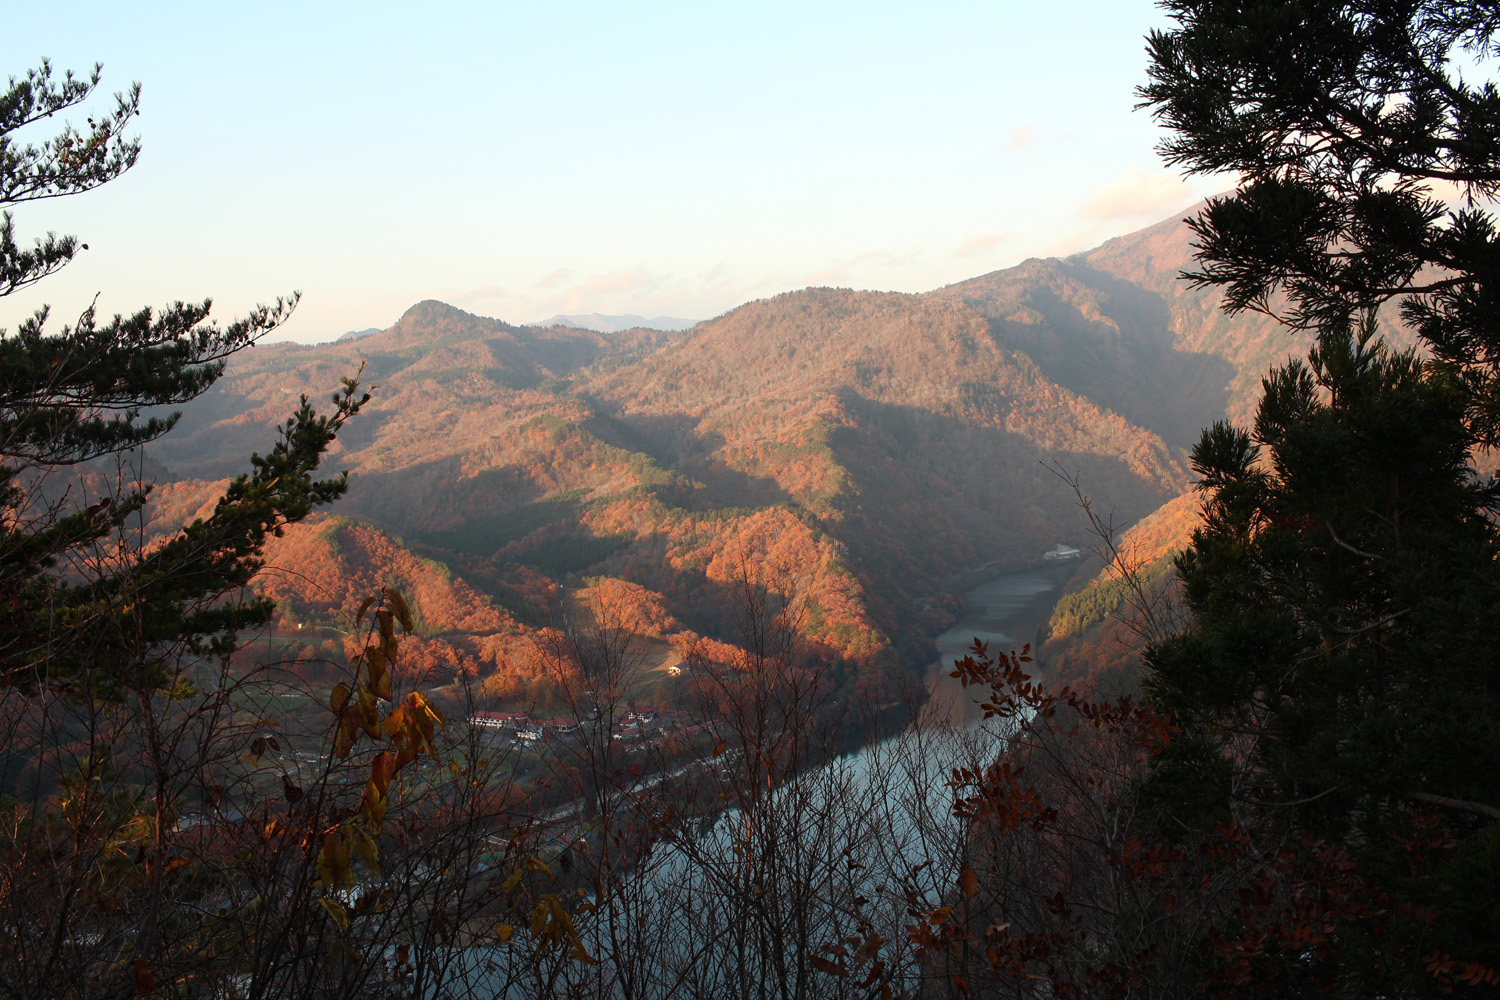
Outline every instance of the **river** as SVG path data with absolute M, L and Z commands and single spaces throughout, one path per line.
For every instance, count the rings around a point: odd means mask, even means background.
M 963 823 L 954 816 L 950 768 L 992 759 L 1000 741 L 999 726 L 978 727 L 978 706 L 948 673 L 977 636 L 1004 652 L 1031 642 L 1078 563 L 1070 562 L 996 576 L 964 593 L 965 614 L 936 640 L 943 660 L 929 668 L 930 703 L 957 725 L 916 726 L 791 778 L 761 799 L 752 823 L 734 806 L 684 826 L 615 884 L 610 905 L 576 917 L 585 951 L 605 959 L 597 966 L 563 965 L 563 975 L 573 987 L 603 995 L 623 995 L 612 978 L 628 971 L 647 995 L 733 995 L 781 969 L 800 967 L 812 942 L 795 937 L 799 927 L 816 926 L 819 934 L 851 925 L 850 913 L 864 913 L 871 933 L 898 944 L 887 958 L 904 964 L 898 982 L 919 983 L 923 970 L 909 948 L 903 948 L 911 903 L 905 893 L 918 892 L 934 908 L 957 883 Z M 455 952 L 454 977 L 476 993 L 518 999 L 536 994 L 528 948 L 488 945 Z
M 1077 561 L 1067 560 L 1028 570 L 1001 574 L 962 594 L 966 609 L 954 625 L 935 639 L 941 658 L 929 667 L 929 702 L 924 719 L 946 718 L 956 723 L 977 721 L 981 715 L 975 698 L 984 692 L 967 692 L 951 674 L 954 661 L 966 655 L 976 637 L 990 644 L 992 655 L 1012 650 L 1034 642 L 1037 631 L 1048 619 L 1066 581 L 1080 568 Z

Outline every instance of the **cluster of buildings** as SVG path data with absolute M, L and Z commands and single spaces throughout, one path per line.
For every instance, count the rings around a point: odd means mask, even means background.
M 480 728 L 512 732 L 518 740 L 533 742 L 567 736 L 579 732 L 583 725 L 593 723 L 569 719 L 535 719 L 524 713 L 477 711 L 468 716 L 469 724 Z M 665 732 L 668 723 L 652 709 L 634 709 L 618 720 L 611 735 L 613 739 L 634 742 L 646 739 L 649 731 Z
M 612 738 L 616 740 L 637 740 L 643 738 L 649 728 L 661 728 L 657 723 L 657 713 L 651 710 L 633 710 L 617 723 Z
M 533 719 L 525 713 L 515 713 L 476 711 L 467 718 L 470 725 L 488 729 L 513 731 L 516 739 L 533 742 L 554 737 L 567 736 L 580 730 L 580 722 L 568 719 Z

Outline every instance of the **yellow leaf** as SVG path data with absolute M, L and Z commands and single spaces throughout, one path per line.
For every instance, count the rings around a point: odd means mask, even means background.
M 351 824 L 349 828 L 354 849 L 377 879 L 381 877 L 381 872 L 379 864 L 379 851 L 377 843 L 360 824 Z
M 414 758 L 416 754 L 431 750 L 430 746 L 425 739 L 419 726 L 415 721 L 409 719 L 406 727 L 403 731 L 404 740 L 403 751 L 410 751 Z
M 547 900 L 552 919 L 556 923 L 566 931 L 572 931 L 571 917 L 564 908 L 559 898 L 553 895 L 547 894 L 542 897 Z
M 343 906 L 336 900 L 326 897 L 321 897 L 319 902 L 341 930 L 347 933 L 349 929 L 348 916 Z
M 372 829 L 377 832 L 381 829 L 387 806 L 387 801 L 386 797 L 374 793 L 373 789 L 367 784 L 365 793 L 361 801 L 361 815 Z
M 541 936 L 542 932 L 546 926 L 548 914 L 548 909 L 545 902 L 539 902 L 534 908 L 530 933 L 535 938 Z
M 330 699 L 330 706 L 333 712 L 338 713 L 342 711 L 349 698 L 350 690 L 347 684 L 340 682 L 332 691 Z
M 381 728 L 381 719 L 375 694 L 362 686 L 357 693 L 358 700 L 357 711 L 358 722 L 366 733 L 373 738 L 379 739 L 382 735 Z
M 345 759 L 351 751 L 356 737 L 355 725 L 352 719 L 346 718 L 340 721 L 336 731 L 334 749 L 338 759 Z
M 398 756 L 387 751 L 375 757 L 371 763 L 370 778 L 370 784 L 378 795 L 388 795 L 388 790 L 391 780 L 398 771 Z
M 414 692 L 408 696 L 408 700 L 414 708 L 419 710 L 419 714 L 437 722 L 441 726 L 446 727 L 445 717 L 439 709 L 421 692 Z
M 500 923 L 497 928 L 498 939 L 503 943 L 509 941 L 513 933 L 514 929 L 513 925 L 506 923 Z
M 375 685 L 386 673 L 387 663 L 384 653 L 378 646 L 372 643 L 365 648 L 365 655 L 368 668 L 371 686 Z
M 362 620 L 364 615 L 377 599 L 377 597 L 373 595 L 366 598 L 360 606 L 356 616 L 356 624 Z
M 404 714 L 403 710 L 400 706 L 396 706 L 387 715 L 384 721 L 383 726 L 385 732 L 388 737 L 393 737 L 402 729 L 404 722 Z
M 324 839 L 317 861 L 319 885 L 352 887 L 354 880 L 350 864 L 352 849 L 345 827 L 340 826 L 331 831 Z

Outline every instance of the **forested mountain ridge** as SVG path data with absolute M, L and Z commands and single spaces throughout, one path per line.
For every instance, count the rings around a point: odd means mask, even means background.
M 235 358 L 227 374 L 153 454 L 182 480 L 222 477 L 302 393 L 316 398 L 360 366 L 378 390 L 363 414 L 339 437 L 335 461 L 352 472 L 352 488 L 338 513 L 369 526 L 340 532 L 343 558 L 388 536 L 465 584 L 470 600 L 508 607 L 493 635 L 536 628 L 538 602 L 566 601 L 607 579 L 628 583 L 663 608 L 682 636 L 733 644 L 734 617 L 725 604 L 739 579 L 806 597 L 808 634 L 833 657 L 892 677 L 932 655 L 928 637 L 946 623 L 956 588 L 978 567 L 1019 568 L 1058 541 L 1085 542 L 1085 525 L 1057 468 L 1075 474 L 1128 525 L 1189 489 L 1182 445 L 1212 418 L 1237 412 L 1266 350 L 1297 351 L 1297 341 L 1252 322 L 1222 320 L 1205 292 L 1176 295 L 1168 277 L 1189 262 L 1183 226 L 1171 221 L 1068 260 L 1038 260 L 922 295 L 811 288 L 752 302 L 684 332 L 637 330 L 605 335 L 572 327 L 519 327 L 429 300 L 412 307 L 388 330 L 356 341 L 314 346 L 266 345 Z M 452 627 L 465 669 L 483 676 L 506 669 L 506 645 Z M 314 619 L 341 600 L 285 577 L 269 589 Z M 294 558 L 316 566 L 328 548 L 300 540 Z M 196 493 L 179 481 L 162 498 Z M 491 621 L 477 612 L 453 621 Z
M 1290 357 L 1303 357 L 1313 341 L 1311 333 L 1292 331 L 1269 316 L 1244 312 L 1233 317 L 1222 311 L 1223 289 L 1195 287 L 1180 275 L 1194 269 L 1192 232 L 1177 216 L 1067 258 L 1031 259 L 1020 265 L 935 290 L 929 294 L 962 302 L 993 320 L 999 338 L 1031 356 L 1049 377 L 1154 431 L 1174 446 L 1189 447 L 1206 424 L 1222 416 L 1242 425 L 1251 420 L 1266 371 Z M 1402 349 L 1415 342 L 1411 332 L 1395 321 L 1394 309 L 1384 311 L 1382 334 Z
M 300 295 L 216 323 L 207 300 L 58 325 L 43 308 L 0 340 L 0 670 L 2 980 L 26 996 L 507 996 L 629 998 L 921 996 L 1063 997 L 1491 996 L 1500 991 L 1500 520 L 1500 323 L 1496 319 L 1498 96 L 1482 62 L 1500 57 L 1493 3 L 1263 5 L 1181 0 L 1146 38 L 1149 66 L 1136 98 L 1160 125 L 1166 165 L 1237 180 L 1189 223 L 1208 294 L 1179 281 L 1192 262 L 1185 230 L 1166 223 L 1064 260 L 1037 260 L 918 296 L 814 287 L 763 299 L 682 331 L 522 328 L 431 301 L 334 345 L 246 350 L 286 322 Z M 0 207 L 90 191 L 135 165 L 139 83 L 94 114 L 0 160 Z M 90 101 L 102 74 L 55 73 L 45 58 L 0 97 L 0 139 Z M 0 220 L 0 298 L 48 276 L 89 246 L 70 234 L 15 243 L 8 210 Z M 1422 339 L 1406 352 L 1375 339 L 1376 309 L 1398 310 Z M 562 295 L 637 282 L 558 270 L 538 284 Z M 173 442 L 162 412 L 206 397 Z

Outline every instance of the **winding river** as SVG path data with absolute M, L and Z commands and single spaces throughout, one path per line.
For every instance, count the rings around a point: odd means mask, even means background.
M 1033 642 L 1039 629 L 1049 618 L 1065 583 L 1079 568 L 1078 562 L 1069 560 L 1032 569 L 998 575 L 962 594 L 967 609 L 956 623 L 935 639 L 941 656 L 929 669 L 930 700 L 926 712 L 947 717 L 955 723 L 976 721 L 980 714 L 973 692 L 967 693 L 957 681 L 949 676 L 954 661 L 966 655 L 976 637 L 989 643 L 992 653 L 1007 652 Z
M 735 807 L 705 817 L 696 832 L 659 846 L 647 864 L 628 875 L 631 921 L 650 921 L 650 932 L 624 955 L 633 974 L 654 984 L 689 984 L 682 992 L 732 995 L 742 984 L 742 969 L 765 975 L 778 962 L 801 963 L 794 937 L 779 937 L 780 928 L 800 925 L 775 909 L 783 897 L 814 909 L 799 920 L 837 927 L 853 906 L 868 905 L 877 931 L 892 941 L 902 936 L 908 902 L 893 889 L 928 866 L 959 833 L 946 776 L 953 761 L 942 751 L 988 737 L 970 725 L 980 714 L 972 697 L 948 673 L 976 637 L 1005 652 L 1031 642 L 1078 564 L 1069 562 L 999 575 L 965 592 L 965 614 L 936 640 L 942 659 L 930 667 L 928 712 L 947 713 L 955 728 L 940 726 L 934 743 L 916 727 L 825 763 L 779 787 L 766 804 L 790 795 L 784 807 L 765 810 L 749 825 Z M 525 951 L 491 944 L 462 950 L 451 973 L 473 990 L 508 999 L 534 995 Z M 773 853 L 757 846 L 755 876 L 780 889 L 767 895 L 765 925 L 778 930 L 768 937 L 742 937 L 737 928 L 747 912 L 735 887 L 742 886 L 752 825 L 757 842 L 781 844 Z M 577 924 L 585 949 L 593 955 L 609 954 L 620 926 L 614 905 Z M 934 885 L 928 901 L 935 907 L 957 875 L 940 861 L 926 878 Z M 819 892 L 794 897 L 781 894 L 812 885 L 815 874 Z M 713 929 L 723 944 L 708 949 L 704 929 Z M 842 874 L 824 882 L 823 865 Z M 587 984 L 589 972 L 577 971 L 578 985 Z M 915 732 L 920 742 L 902 744 Z M 831 903 L 819 893 L 835 892 Z

